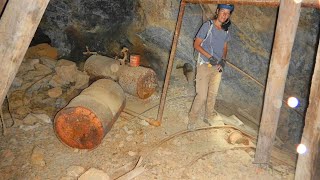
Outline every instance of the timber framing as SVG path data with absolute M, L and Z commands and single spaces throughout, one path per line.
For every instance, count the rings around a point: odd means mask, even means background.
M 278 19 L 269 70 L 263 109 L 263 116 L 262 114 L 257 146 L 257 150 L 255 156 L 255 163 L 260 164 L 265 164 L 269 163 L 272 149 L 277 127 L 283 96 L 286 78 L 290 61 L 292 48 L 294 41 L 300 14 L 301 7 L 320 8 L 320 0 L 182 0 L 180 4 L 180 8 L 175 30 L 164 84 L 159 107 L 157 120 L 161 123 L 163 115 L 167 91 L 168 89 L 171 73 L 179 37 L 186 4 L 190 3 L 197 4 L 216 4 L 223 3 L 228 4 L 276 7 L 280 6 L 278 17 Z M 318 73 L 313 78 L 312 84 L 316 84 L 311 88 L 318 93 L 317 94 L 314 103 L 310 103 L 308 108 L 309 116 L 316 117 L 318 120 L 309 120 L 307 119 L 303 134 L 302 141 L 308 145 L 310 155 L 303 157 L 299 156 L 300 164 L 298 163 L 296 170 L 296 179 L 312 179 L 314 175 L 314 171 L 318 152 L 320 124 L 320 109 L 318 105 L 320 98 L 320 85 L 320 79 Z M 316 65 L 320 66 L 319 61 Z M 307 125 L 307 123 L 311 124 L 314 126 Z M 319 71 L 320 67 L 315 69 Z M 319 52 L 317 58 L 319 60 Z
M 15 77 L 21 63 L 30 43 L 39 24 L 45 10 L 50 0 L 9 0 L 6 6 L 0 20 L 0 61 L 3 63 L 0 67 L 0 104 L 1 106 L 12 82 Z
M 280 0 L 184 0 L 185 3 L 202 4 L 226 4 L 245 5 L 263 6 L 272 7 L 278 7 L 280 4 Z M 301 6 L 301 7 L 312 8 L 320 8 L 320 2 L 319 0 L 291 0 L 297 3 L 301 2 L 302 1 Z

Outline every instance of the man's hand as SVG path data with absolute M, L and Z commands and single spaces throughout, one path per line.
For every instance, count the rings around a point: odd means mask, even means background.
M 218 60 L 212 56 L 208 59 L 208 60 L 211 65 L 213 66 L 218 65 Z
M 221 72 L 222 72 L 225 66 L 226 60 L 225 59 L 221 59 L 221 60 L 217 66 L 216 66 L 218 71 Z

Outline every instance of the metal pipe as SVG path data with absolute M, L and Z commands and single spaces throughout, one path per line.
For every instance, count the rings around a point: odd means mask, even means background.
M 180 4 L 180 8 L 177 22 L 173 41 L 170 55 L 165 80 L 161 97 L 160 102 L 159 109 L 158 113 L 157 120 L 161 123 L 163 115 L 166 97 L 167 92 L 169 84 L 171 74 L 173 65 L 173 62 L 176 52 L 177 45 L 181 28 L 183 16 L 184 14 L 186 4 L 184 0 L 182 0 Z
M 278 7 L 280 4 L 280 0 L 185 0 L 183 1 L 187 3 L 200 4 L 223 4 L 228 4 L 247 5 L 261 6 L 274 7 Z M 302 0 L 302 3 L 301 5 L 302 7 L 311 8 L 315 8 L 320 9 L 320 1 L 318 0 Z M 295 0 L 297 1 L 301 1 L 301 0 Z

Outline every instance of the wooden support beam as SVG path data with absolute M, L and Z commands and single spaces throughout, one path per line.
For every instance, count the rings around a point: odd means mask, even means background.
M 2 105 L 3 101 L 14 78 L 17 72 L 25 54 L 30 43 L 39 24 L 45 10 L 50 0 L 10 0 L 7 4 L 6 8 L 0 20 L 0 60 L 1 64 L 0 69 L 0 105 Z
M 7 1 L 8 0 L 0 0 L 0 17 L 2 13 L 4 8 Z
M 298 24 L 300 15 L 301 5 L 301 0 L 299 4 L 293 0 L 281 0 L 277 23 L 276 31 L 275 36 L 270 64 L 266 89 L 265 94 L 263 110 L 260 126 L 257 146 L 254 163 L 265 164 L 269 162 L 273 144 L 275 138 L 278 122 L 283 96 L 286 78 L 287 76 L 291 54 L 292 49 Z
M 226 4 L 245 5 L 263 6 L 272 7 L 278 7 L 280 4 L 280 0 L 183 0 L 187 3 L 200 4 Z M 302 0 L 302 7 L 315 8 L 316 8 L 320 9 L 320 1 L 318 0 Z M 301 0 L 293 0 L 291 1 L 301 2 Z
M 317 157 L 319 154 L 320 148 L 319 150 L 320 142 L 320 84 L 320 43 L 318 46 L 318 50 L 317 54 L 315 67 L 311 85 L 311 89 L 309 99 L 309 108 L 308 106 L 305 122 L 305 124 L 301 141 L 301 144 L 304 144 L 307 148 L 307 152 L 304 154 L 300 154 L 298 158 L 296 169 L 295 180 L 310 180 L 314 178 L 316 172 L 317 162 Z

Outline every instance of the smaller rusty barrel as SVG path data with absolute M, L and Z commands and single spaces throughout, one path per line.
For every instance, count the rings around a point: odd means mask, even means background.
M 96 55 L 98 56 L 92 56 L 85 61 L 84 69 L 90 76 L 91 79 L 106 78 L 110 78 L 120 82 L 119 83 L 125 92 L 132 95 L 140 98 L 145 99 L 149 97 L 154 93 L 156 89 L 157 83 L 156 73 L 152 69 L 140 66 L 136 67 L 131 67 L 127 65 L 120 65 L 120 62 L 108 57 L 102 56 Z
M 152 69 L 139 66 L 140 67 L 136 67 L 124 66 L 119 71 L 119 83 L 125 92 L 134 96 L 136 96 L 142 99 L 145 99 L 149 97 L 155 92 L 157 84 L 157 81 L 156 74 Z
M 107 57 L 98 55 L 91 55 L 86 61 L 84 65 L 84 69 L 88 74 L 92 78 L 96 79 L 97 78 L 110 78 L 116 80 L 118 80 L 118 73 L 120 66 L 120 61 Z
M 57 113 L 54 120 L 54 129 L 57 136 L 63 143 L 73 148 L 84 149 L 92 149 L 98 146 L 102 141 L 104 137 L 110 130 L 112 126 L 119 116 L 125 105 L 125 94 L 121 87 L 115 82 L 109 79 L 100 79 L 81 92 L 78 96 L 71 100 L 68 105 Z

